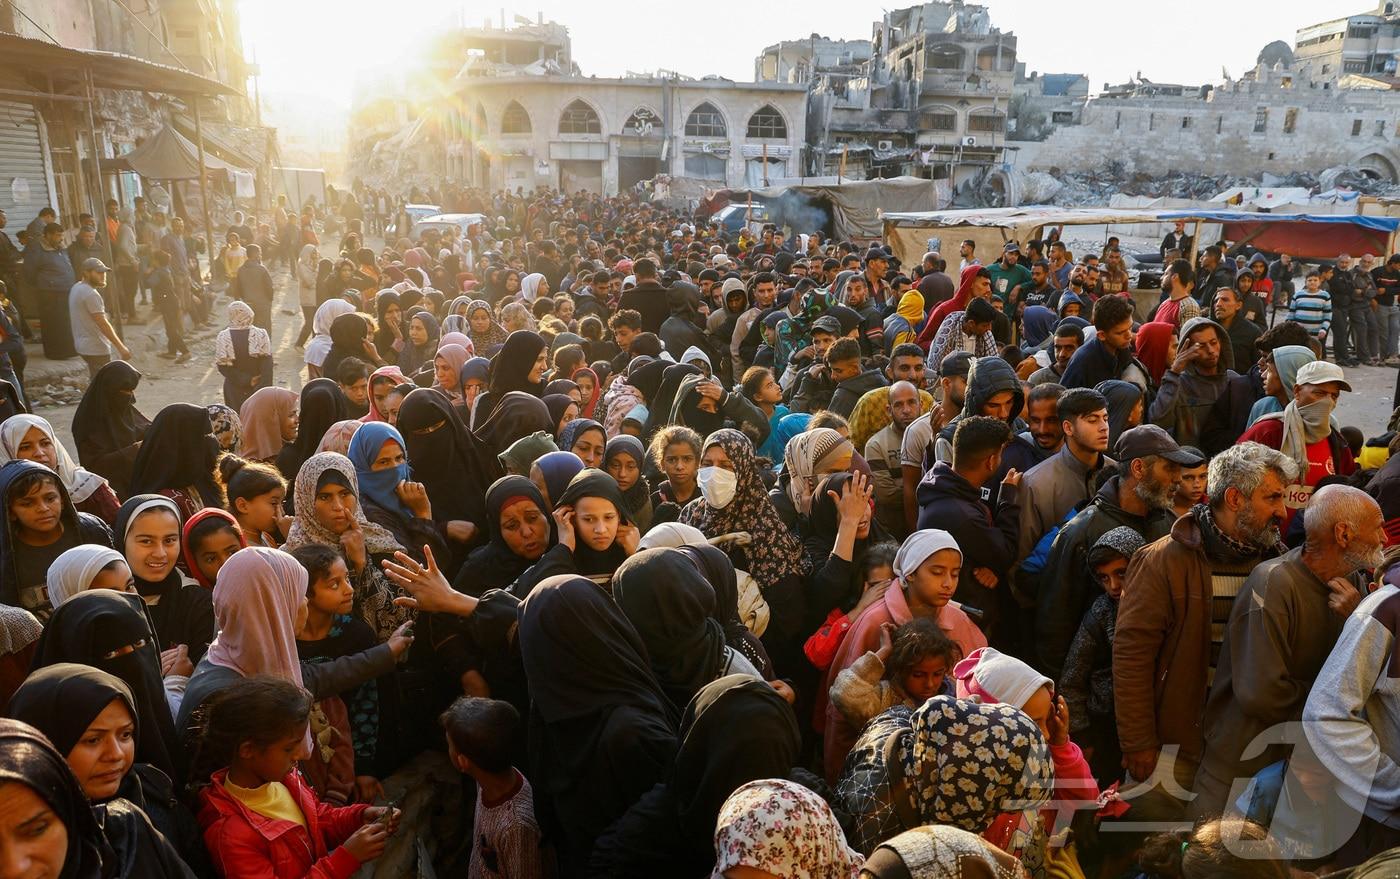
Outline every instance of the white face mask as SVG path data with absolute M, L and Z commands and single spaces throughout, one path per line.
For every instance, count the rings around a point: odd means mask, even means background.
M 735 473 L 720 467 L 709 466 L 698 469 L 697 479 L 702 495 L 709 505 L 716 509 L 722 509 L 730 504 L 735 497 L 737 486 L 737 477 Z

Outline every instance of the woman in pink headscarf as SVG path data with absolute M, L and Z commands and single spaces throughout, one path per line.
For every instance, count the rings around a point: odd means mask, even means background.
M 390 365 L 376 369 L 371 375 L 368 382 L 369 398 L 369 411 L 361 420 L 365 422 L 383 421 L 392 422 L 384 404 L 397 386 L 410 383 L 397 366 Z
M 441 391 L 456 404 L 464 401 L 460 378 L 461 369 L 470 356 L 466 348 L 458 344 L 444 344 L 439 348 L 434 361 L 435 379 L 432 387 Z

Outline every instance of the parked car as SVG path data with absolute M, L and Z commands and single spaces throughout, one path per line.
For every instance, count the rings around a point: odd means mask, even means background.
M 756 202 L 751 205 L 746 202 L 730 204 L 721 209 L 713 215 L 712 219 L 717 220 L 727 233 L 736 233 L 747 224 L 754 233 L 758 234 L 765 223 L 770 222 L 770 216 L 765 204 Z
M 482 231 L 487 219 L 484 214 L 476 213 L 453 213 L 443 214 L 439 213 L 416 220 L 413 226 L 411 236 L 416 240 L 425 229 L 436 229 L 440 231 L 450 227 L 456 227 L 459 239 L 464 240 Z
M 406 204 L 403 210 L 410 218 L 410 233 L 418 221 L 440 214 L 442 210 L 440 206 L 428 204 Z M 397 229 L 397 219 L 395 223 L 389 225 L 386 231 L 386 236 L 397 236 L 403 234 Z

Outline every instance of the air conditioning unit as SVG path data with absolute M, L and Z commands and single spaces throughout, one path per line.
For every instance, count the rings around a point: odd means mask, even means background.
M 975 147 L 977 144 L 977 138 L 974 136 L 966 136 L 961 139 L 961 144 L 966 147 Z
M 881 140 L 877 142 L 877 150 L 883 152 L 888 152 L 892 150 L 892 142 L 889 140 Z

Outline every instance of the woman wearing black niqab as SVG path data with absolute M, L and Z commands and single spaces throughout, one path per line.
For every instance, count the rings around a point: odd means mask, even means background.
M 396 425 L 406 444 L 405 451 L 415 479 L 424 485 L 431 503 L 434 521 L 445 527 L 452 520 L 472 523 L 479 530 L 470 544 L 479 544 L 483 538 L 481 528 L 487 518 L 484 497 L 487 488 L 504 473 L 494 451 L 464 426 L 451 401 L 441 391 L 426 388 L 412 390 L 403 400 Z M 454 556 L 443 569 L 452 575 L 465 557 L 465 549 L 453 542 Z
M 356 312 L 352 312 L 336 317 L 332 322 L 329 334 L 332 341 L 332 347 L 321 367 L 322 376 L 333 378 L 337 376 L 340 363 L 347 357 L 353 356 L 364 360 L 368 359 L 365 349 L 365 342 L 370 333 L 370 326 L 364 316 Z
M 117 676 L 87 665 L 66 662 L 36 669 L 16 692 L 6 712 L 9 717 L 28 723 L 44 734 L 61 754 L 70 755 L 96 719 L 116 700 L 124 705 L 134 725 L 134 741 L 138 751 L 143 736 L 158 735 L 157 730 L 143 728 L 131 688 Z M 169 838 L 192 864 L 207 866 L 201 833 L 192 813 L 177 800 L 172 780 L 159 768 L 136 759 L 121 779 L 114 792 L 99 799 L 96 792 L 86 791 L 92 803 L 115 803 L 118 797 L 140 808 Z M 130 846 L 116 845 L 118 851 L 126 851 Z M 139 840 L 140 848 L 148 844 L 145 840 Z
M 131 472 L 141 443 L 151 423 L 135 406 L 135 391 L 143 375 L 130 364 L 121 360 L 110 362 L 99 369 L 84 394 L 75 412 L 72 424 L 72 433 L 80 462 L 85 468 L 106 478 L 118 495 L 123 497 L 130 493 Z
M 509 335 L 501 349 L 493 358 L 487 392 L 480 397 L 476 405 L 475 420 L 479 425 L 484 422 L 510 391 L 519 391 L 538 397 L 542 396 L 544 385 L 543 376 L 544 368 L 539 358 L 548 348 L 540 334 L 525 330 L 517 330 Z
M 681 720 L 678 753 L 666 780 L 647 793 L 602 835 L 595 846 L 590 868 L 593 875 L 626 876 L 671 876 L 680 879 L 699 879 L 710 875 L 715 863 L 714 827 L 722 805 L 737 788 L 753 780 L 787 777 L 797 759 L 802 739 L 793 710 L 769 684 L 746 675 L 728 675 L 705 685 L 689 703 Z
M 61 663 L 76 663 L 97 668 L 118 678 L 130 689 L 138 726 L 142 732 L 137 742 L 137 761 L 155 766 L 178 784 L 184 782 L 183 753 L 166 698 L 160 672 L 160 648 L 139 596 L 102 589 L 76 594 L 56 610 L 39 641 L 34 667 L 38 669 Z
M 565 875 L 581 874 L 595 839 L 664 776 L 675 754 L 676 713 L 653 675 L 642 640 L 614 602 L 592 582 L 579 576 L 558 576 L 543 581 L 518 609 L 518 642 L 530 689 L 529 752 L 546 829 L 557 837 L 559 859 Z
M 555 434 L 552 416 L 545 402 L 538 397 L 519 391 L 511 391 L 502 396 L 488 418 L 475 429 L 475 435 L 491 449 L 493 455 L 500 455 L 516 441 L 539 431 L 544 431 L 552 438 Z
M 276 460 L 276 467 L 289 484 L 294 483 L 302 464 L 316 452 L 327 430 L 334 424 L 347 418 L 347 402 L 336 380 L 322 377 L 307 383 L 302 389 L 298 412 L 298 429 L 296 439 L 283 447 Z M 289 513 L 293 508 L 293 492 L 287 492 L 285 506 Z
M 204 407 L 186 403 L 172 403 L 163 408 L 152 423 L 133 466 L 130 487 L 131 493 L 160 493 L 172 498 L 181 508 L 182 517 L 187 518 L 204 507 L 224 507 L 224 492 L 214 474 L 222 449 L 213 433 L 208 411 Z
M 648 401 L 648 418 L 643 433 L 643 441 L 648 443 L 658 430 L 670 423 L 670 415 L 676 395 L 685 376 L 700 374 L 701 370 L 694 365 L 677 363 L 667 366 L 663 371 L 662 380 L 654 398 Z

